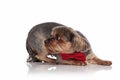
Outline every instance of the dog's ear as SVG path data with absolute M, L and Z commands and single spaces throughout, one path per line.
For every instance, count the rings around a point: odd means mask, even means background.
M 74 34 L 70 33 L 68 36 L 69 41 L 72 42 L 73 42 Z
M 69 34 L 69 38 L 70 36 L 69 40 L 72 44 L 72 46 L 74 50 L 74 51 L 78 52 L 80 49 L 80 37 L 78 33 L 76 33 L 78 32 L 72 29 L 73 28 L 68 28 L 70 33 Z
M 77 37 L 75 35 L 72 41 L 72 46 L 73 48 L 77 53 L 80 49 L 80 39 Z
M 82 43 L 81 45 L 81 40 L 80 36 L 77 31 L 72 31 L 73 34 L 71 36 L 71 40 L 72 46 L 74 50 L 74 51 L 78 52 L 82 49 L 81 48 Z

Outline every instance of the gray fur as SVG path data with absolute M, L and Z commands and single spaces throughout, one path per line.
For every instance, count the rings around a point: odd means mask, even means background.
M 43 50 L 44 40 L 45 40 L 49 38 L 51 34 L 52 29 L 55 27 L 59 26 L 63 26 L 64 25 L 52 22 L 49 22 L 45 23 L 39 24 L 33 27 L 30 31 L 27 38 L 26 45 L 27 50 L 29 54 L 29 57 L 27 61 L 31 62 L 32 60 L 34 62 L 35 60 L 35 62 L 39 60 L 36 58 L 35 59 L 35 55 L 39 54 L 37 53 L 42 53 L 44 49 Z

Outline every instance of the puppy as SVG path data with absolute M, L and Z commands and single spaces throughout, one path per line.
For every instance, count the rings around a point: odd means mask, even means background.
M 88 41 L 84 35 L 78 31 L 76 31 L 71 28 L 61 24 L 53 22 L 46 22 L 48 23 L 44 23 L 37 25 L 31 29 L 28 35 L 26 42 L 26 47 L 29 54 L 28 62 L 35 62 L 44 61 L 50 63 L 66 64 L 71 65 L 87 65 L 85 64 L 90 63 L 95 64 L 108 66 L 112 64 L 112 62 L 110 61 L 100 59 L 94 54 Z M 73 52 L 81 52 L 85 53 L 86 57 L 86 61 L 67 60 L 63 60 L 60 55 L 60 53 L 73 54 L 75 53 Z M 48 57 L 48 55 L 52 55 L 56 56 L 56 59 L 52 59 Z

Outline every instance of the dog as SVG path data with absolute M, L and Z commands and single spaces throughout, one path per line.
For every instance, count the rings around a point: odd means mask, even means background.
M 53 22 L 45 22 L 47 23 L 42 23 L 37 25 L 32 28 L 28 34 L 28 36 L 26 42 L 26 48 L 29 54 L 29 58 L 26 60 L 29 62 L 40 62 L 42 61 L 50 63 L 64 64 L 73 65 L 78 65 L 83 66 L 89 64 L 87 63 L 102 65 L 109 66 L 113 63 L 112 62 L 107 60 L 103 60 L 97 57 L 93 52 L 91 48 L 90 44 L 85 36 L 80 32 L 73 29 L 62 24 L 57 23 Z M 63 60 L 60 54 L 61 53 L 70 54 L 74 54 L 74 52 L 82 52 L 84 53 L 86 57 L 86 61 L 68 60 Z M 49 58 L 48 55 L 52 55 L 56 57 L 56 59 Z

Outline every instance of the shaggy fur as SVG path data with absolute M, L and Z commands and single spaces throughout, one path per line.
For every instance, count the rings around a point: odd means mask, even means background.
M 108 66 L 112 64 L 112 63 L 113 62 L 100 59 L 94 54 L 88 41 L 84 35 L 78 31 L 76 31 L 71 28 L 61 24 L 52 22 L 46 22 L 48 23 L 44 23 L 37 25 L 31 29 L 28 35 L 26 43 L 26 47 L 29 54 L 28 62 L 32 62 L 43 61 L 51 63 L 67 64 L 72 65 L 86 65 L 88 63 L 103 65 L 104 65 Z M 73 54 L 75 52 L 81 52 L 85 53 L 87 60 L 85 61 L 66 60 L 62 60 L 60 53 Z M 58 59 L 52 59 L 46 56 L 51 55 L 57 56 L 55 57 Z

